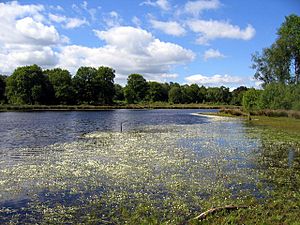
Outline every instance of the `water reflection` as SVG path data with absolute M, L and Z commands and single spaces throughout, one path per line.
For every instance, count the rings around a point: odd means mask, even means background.
M 104 110 L 102 111 L 87 111 L 55 112 L 8 112 L 0 113 L 0 155 L 6 149 L 10 149 L 22 147 L 42 147 L 51 144 L 75 140 L 83 134 L 95 131 L 120 131 L 120 125 L 122 121 L 129 121 L 123 126 L 124 130 L 132 130 L 145 125 L 174 124 L 200 124 L 205 122 L 207 118 L 196 117 L 190 114 L 201 111 L 206 112 L 217 110 Z

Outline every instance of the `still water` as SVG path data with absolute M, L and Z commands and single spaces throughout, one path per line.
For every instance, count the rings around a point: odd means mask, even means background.
M 66 112 L 56 112 L 0 113 L 0 223 L 41 223 L 50 224 L 65 223 L 124 224 L 136 217 L 141 219 L 154 217 L 156 221 L 177 224 L 189 218 L 197 212 L 203 211 L 202 206 L 206 202 L 216 200 L 218 195 L 221 199 L 240 199 L 251 196 L 257 199 L 265 198 L 273 187 L 264 177 L 270 177 L 263 162 L 274 163 L 274 155 L 270 155 L 268 149 L 264 147 L 260 129 L 248 126 L 241 119 L 202 116 L 195 114 L 199 112 L 210 112 L 216 110 L 108 110 L 110 111 Z M 277 155 L 285 155 L 281 161 L 277 156 L 275 161 L 283 163 L 284 167 L 295 168 L 295 159 L 300 158 L 297 152 L 281 147 Z M 122 122 L 124 132 L 120 132 Z
M 123 130 L 132 130 L 145 125 L 157 125 L 180 124 L 198 124 L 207 122 L 207 118 L 197 117 L 190 114 L 200 112 L 214 112 L 217 110 L 106 110 L 101 111 L 81 111 L 59 112 L 10 112 L 0 113 L 0 151 L 7 149 L 23 147 L 39 147 L 59 142 L 63 142 L 75 140 L 83 134 L 95 131 L 120 131 L 121 123 L 123 123 Z

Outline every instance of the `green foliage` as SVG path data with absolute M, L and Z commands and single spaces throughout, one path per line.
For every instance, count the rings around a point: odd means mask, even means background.
M 216 87 L 212 87 L 207 89 L 207 93 L 206 97 L 207 101 L 211 102 L 224 103 L 228 104 L 230 101 L 231 97 L 230 93 L 229 88 L 227 88 L 223 86 L 219 87 L 221 88 Z
M 115 94 L 113 99 L 117 101 L 123 101 L 125 100 L 124 93 L 124 89 L 121 85 L 117 84 L 114 84 L 114 88 Z
M 293 14 L 285 18 L 285 22 L 281 26 L 278 31 L 278 37 L 275 43 L 272 44 L 271 47 L 263 49 L 262 54 L 257 53 L 252 56 L 253 63 L 252 68 L 256 70 L 254 77 L 257 79 L 262 81 L 264 86 L 273 82 L 286 83 L 299 83 L 300 73 L 300 17 Z
M 98 97 L 98 99 L 97 99 L 100 104 L 112 104 L 113 102 L 113 98 L 115 94 L 114 77 L 115 79 L 115 70 L 109 67 L 106 67 L 102 66 L 98 68 L 96 78 L 96 88 L 95 92 L 97 93 Z
M 231 94 L 232 95 L 231 102 L 229 102 L 233 105 L 240 105 L 238 106 L 242 105 L 243 96 L 244 94 L 248 89 L 248 88 L 244 86 L 241 86 L 233 90 Z
M 168 87 L 164 84 L 156 82 L 148 82 L 149 88 L 147 95 L 147 100 L 151 101 L 152 102 L 164 101 L 168 101 Z
M 285 109 L 289 110 L 292 109 L 299 110 L 300 94 L 300 85 L 288 85 L 280 83 L 273 83 L 266 85 L 266 86 L 264 90 L 261 95 L 259 104 L 261 109 Z
M 44 75 L 42 69 L 37 65 L 18 67 L 11 76 L 7 78 L 6 94 L 10 103 L 15 104 L 48 104 L 53 101 L 54 95 L 52 87 L 47 76 Z
M 169 102 L 172 103 L 176 104 L 181 103 L 182 103 L 183 95 L 180 85 L 178 88 L 178 86 L 175 86 L 171 87 L 171 88 L 169 92 Z
M 261 92 L 262 91 L 252 88 L 250 89 L 244 93 L 243 98 L 243 108 L 248 112 L 259 109 L 259 101 L 261 93 Z
M 183 103 L 198 103 L 200 99 L 201 102 L 201 99 L 199 97 L 200 93 L 200 89 L 198 85 L 197 84 L 193 84 L 191 85 L 186 85 L 182 86 L 183 96 Z
M 6 102 L 5 90 L 6 86 L 6 81 L 7 77 L 2 75 L 0 75 L 0 103 L 2 103 Z
M 77 103 L 82 104 L 95 104 L 97 100 L 97 82 L 96 84 L 97 69 L 96 69 L 92 67 L 80 67 L 77 71 L 75 77 L 74 75 L 73 80 L 72 80 L 75 91 Z
M 289 96 L 288 92 L 289 92 L 288 88 L 289 87 L 284 84 L 280 83 L 271 83 L 267 85 L 266 86 L 260 97 L 260 108 L 267 109 L 290 109 L 291 107 L 291 103 L 288 98 L 289 98 Z
M 292 103 L 292 109 L 295 110 L 299 110 L 300 112 L 300 83 L 297 84 L 289 86 L 290 90 L 290 96 L 289 100 L 290 99 Z
M 50 82 L 53 87 L 55 96 L 55 104 L 70 104 L 74 103 L 74 90 L 72 86 L 72 80 L 71 75 L 68 70 L 64 70 L 60 68 L 54 68 L 56 69 L 46 70 L 44 72 L 48 77 Z
M 125 98 L 128 103 L 134 103 L 139 102 L 145 100 L 146 95 L 149 88 L 147 82 L 142 75 L 138 74 L 130 74 L 127 80 L 127 84 L 124 91 Z

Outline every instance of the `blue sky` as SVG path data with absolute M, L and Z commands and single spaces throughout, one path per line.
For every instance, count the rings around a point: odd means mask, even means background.
M 292 13 L 300 15 L 300 0 L 259 0 L 247 1 L 225 0 L 119 0 L 59 1 L 22 0 L 18 1 L 0 1 L 0 74 L 11 74 L 16 67 L 35 63 L 44 68 L 50 68 L 59 67 L 67 69 L 74 75 L 79 66 L 110 66 L 116 70 L 116 82 L 125 85 L 128 74 L 135 73 L 140 73 L 148 80 L 154 80 L 162 82 L 196 83 L 207 86 L 218 86 L 222 85 L 233 88 L 242 85 L 258 87 L 258 83 L 252 79 L 254 72 L 251 68 L 251 54 L 271 45 L 276 40 L 276 32 L 286 16 Z

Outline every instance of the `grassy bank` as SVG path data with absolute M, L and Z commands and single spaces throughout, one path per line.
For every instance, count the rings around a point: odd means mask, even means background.
M 225 107 L 224 105 L 210 104 L 174 104 L 158 102 L 153 103 L 149 103 L 129 104 L 125 104 L 103 105 L 0 105 L 0 112 L 13 111 L 80 111 L 99 110 L 122 109 L 220 109 Z M 228 108 L 233 108 L 236 106 L 225 106 Z
M 286 133 L 294 136 L 300 138 L 300 111 L 276 110 L 268 110 L 253 112 L 251 114 L 251 119 L 252 120 L 248 121 L 248 115 L 240 109 L 231 109 L 227 108 L 223 109 L 216 113 L 208 113 L 211 115 L 223 116 L 228 117 L 235 117 L 244 118 L 247 123 L 251 126 L 253 125 L 272 129 L 276 133 Z M 273 134 L 276 136 L 279 134 Z
M 250 114 L 252 116 L 257 116 L 276 117 L 287 117 L 291 118 L 300 119 L 300 111 L 290 110 L 276 110 L 264 109 L 266 110 L 261 110 L 251 111 Z M 248 115 L 248 113 L 247 113 L 240 108 L 236 107 L 237 108 L 229 108 L 225 107 L 220 110 L 219 114 L 222 115 L 227 116 L 225 115 L 238 116 L 242 116 L 247 117 Z

